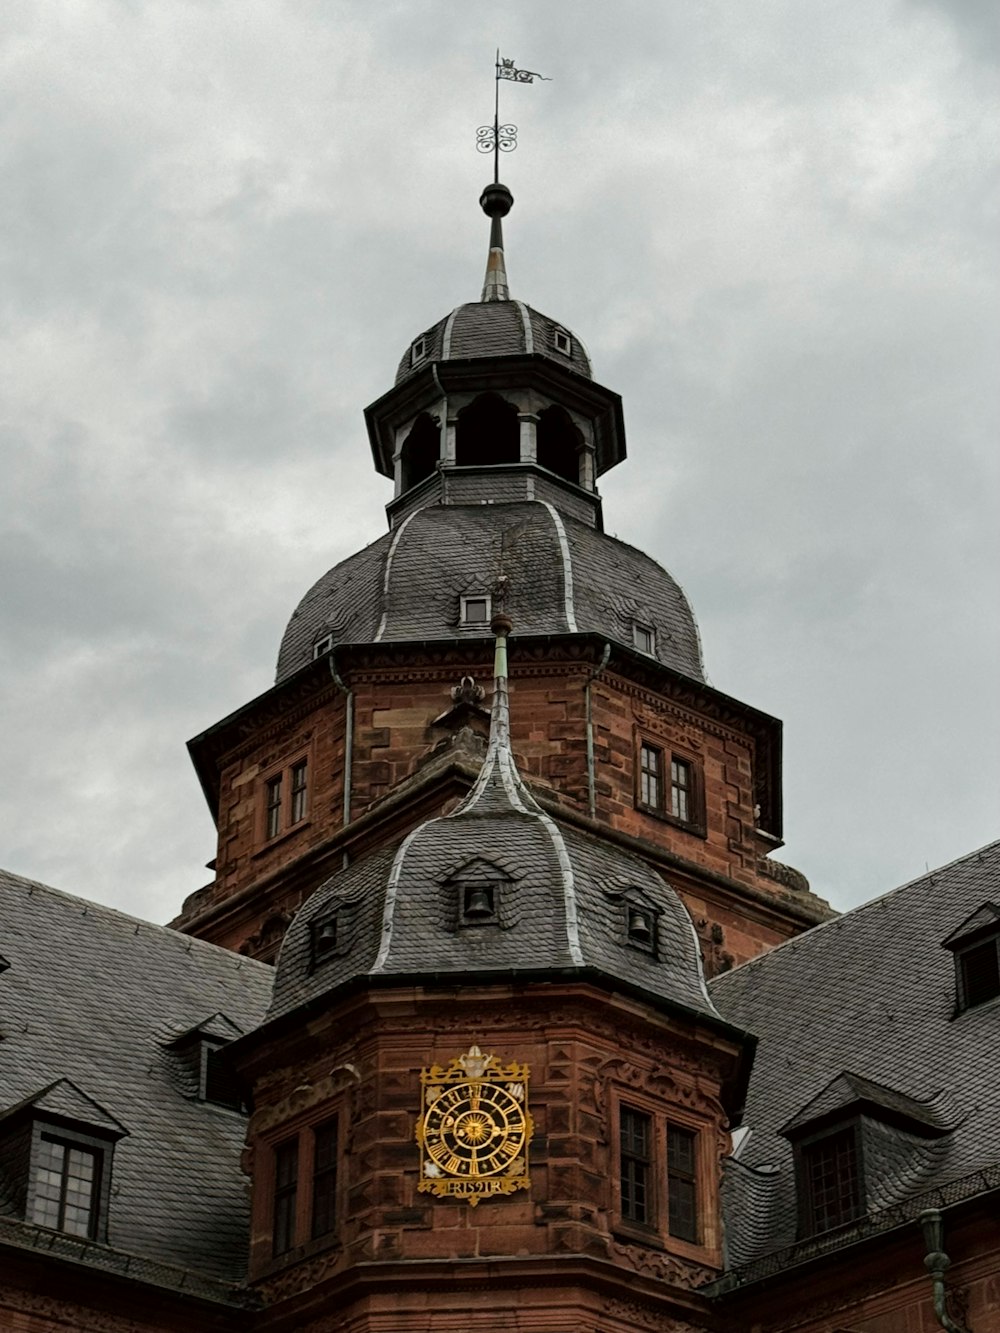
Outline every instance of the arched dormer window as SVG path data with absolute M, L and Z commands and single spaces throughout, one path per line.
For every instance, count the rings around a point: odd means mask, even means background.
M 567 412 L 562 407 L 552 406 L 543 410 L 539 415 L 537 430 L 537 460 L 540 466 L 573 483 L 579 484 L 580 476 L 579 454 L 582 438 Z
M 434 418 L 423 412 L 416 420 L 403 444 L 401 454 L 402 478 L 402 491 L 407 491 L 433 474 L 439 458 L 440 448 L 440 429 Z
M 458 413 L 456 437 L 456 463 L 460 466 L 492 466 L 519 462 L 520 456 L 520 428 L 517 408 L 495 393 L 486 393 L 479 396 Z

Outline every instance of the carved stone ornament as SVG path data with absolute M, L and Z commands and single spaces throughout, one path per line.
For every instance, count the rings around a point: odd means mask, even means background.
M 704 1328 L 680 1321 L 668 1312 L 656 1310 L 639 1302 L 611 1299 L 605 1303 L 604 1312 L 609 1317 L 616 1318 L 634 1328 L 656 1330 L 662 1333 L 704 1333 Z
M 467 1053 L 452 1060 L 447 1067 L 435 1065 L 421 1072 L 422 1104 L 414 1135 L 422 1154 L 418 1190 L 442 1197 L 455 1197 L 477 1206 L 478 1199 L 529 1188 L 527 1152 L 534 1126 L 528 1108 L 529 1066 L 515 1063 L 504 1065 L 496 1056 L 483 1054 L 474 1044 Z

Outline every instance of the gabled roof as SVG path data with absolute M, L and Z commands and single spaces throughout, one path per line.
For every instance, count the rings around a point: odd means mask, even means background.
M 913 1111 L 920 1106 L 952 1131 L 934 1140 L 888 1124 L 879 1129 L 879 1193 L 868 1201 L 873 1210 L 931 1190 L 959 1188 L 959 1182 L 1000 1163 L 1000 1110 L 994 1063 L 983 1055 L 995 1045 L 997 1005 L 985 1005 L 957 1014 L 953 958 L 940 946 L 987 903 L 1000 899 L 1000 843 L 992 844 L 787 942 L 709 983 L 713 1001 L 724 1016 L 760 1038 L 744 1118 L 750 1132 L 740 1151 L 740 1163 L 727 1168 L 729 1252 L 744 1263 L 796 1244 L 796 1204 L 792 1144 L 781 1135 L 830 1097 L 858 1095 Z M 758 1171 L 767 1165 L 777 1169 L 770 1177 L 756 1177 L 750 1193 L 739 1183 L 748 1169 Z M 743 1206 L 748 1198 L 756 1199 L 756 1216 Z
M 245 1180 L 239 1167 L 246 1129 L 243 1116 L 183 1095 L 176 1078 L 177 1054 L 166 1047 L 179 1034 L 206 1023 L 217 1030 L 220 1016 L 246 1030 L 263 1018 L 274 976 L 270 967 L 203 942 L 5 872 L 0 872 L 0 916 L 10 968 L 0 978 L 0 1005 L 4 1037 L 0 1044 L 0 1114 L 30 1101 L 39 1111 L 72 1119 L 102 1117 L 107 1132 L 128 1133 L 114 1147 L 114 1193 L 109 1206 L 109 1249 L 207 1278 L 237 1281 L 245 1276 L 248 1222 Z M 4 1217 L 4 1233 L 19 1224 Z
M 1000 908 L 994 902 L 987 902 L 975 911 L 941 942 L 944 948 L 953 950 L 969 942 L 976 937 L 988 932 L 1000 929 Z
M 129 1131 L 123 1124 L 68 1079 L 62 1078 L 51 1083 L 3 1112 L 0 1116 L 0 1123 L 18 1117 L 28 1110 L 36 1114 L 52 1116 L 71 1121 L 114 1138 L 124 1137 Z
M 846 1071 L 836 1077 L 794 1117 L 778 1130 L 779 1135 L 790 1138 L 808 1127 L 814 1127 L 850 1112 L 874 1114 L 890 1121 L 900 1123 L 906 1128 L 932 1136 L 947 1133 L 954 1125 L 954 1115 L 949 1116 L 947 1102 L 941 1095 L 925 1100 L 918 1100 L 864 1077 Z

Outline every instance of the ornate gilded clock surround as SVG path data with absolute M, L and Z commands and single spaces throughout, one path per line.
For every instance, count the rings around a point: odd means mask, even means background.
M 418 1190 L 442 1197 L 457 1197 L 475 1207 L 481 1198 L 507 1194 L 530 1187 L 527 1153 L 533 1130 L 532 1118 L 528 1110 L 529 1067 L 525 1064 L 503 1064 L 496 1056 L 483 1054 L 474 1044 L 467 1053 L 454 1058 L 447 1066 L 433 1065 L 421 1072 L 422 1103 L 414 1134 L 422 1155 Z

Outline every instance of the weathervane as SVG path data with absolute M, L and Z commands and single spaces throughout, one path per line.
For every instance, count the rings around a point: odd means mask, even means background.
M 493 124 L 479 127 L 476 136 L 476 149 L 482 153 L 492 152 L 494 157 L 494 184 L 499 183 L 499 153 L 513 151 L 517 145 L 517 127 L 512 124 L 499 124 L 499 87 L 501 79 L 522 83 L 531 83 L 536 79 L 552 81 L 538 73 L 516 68 L 512 59 L 502 59 L 497 49 L 495 69 L 495 111 Z

